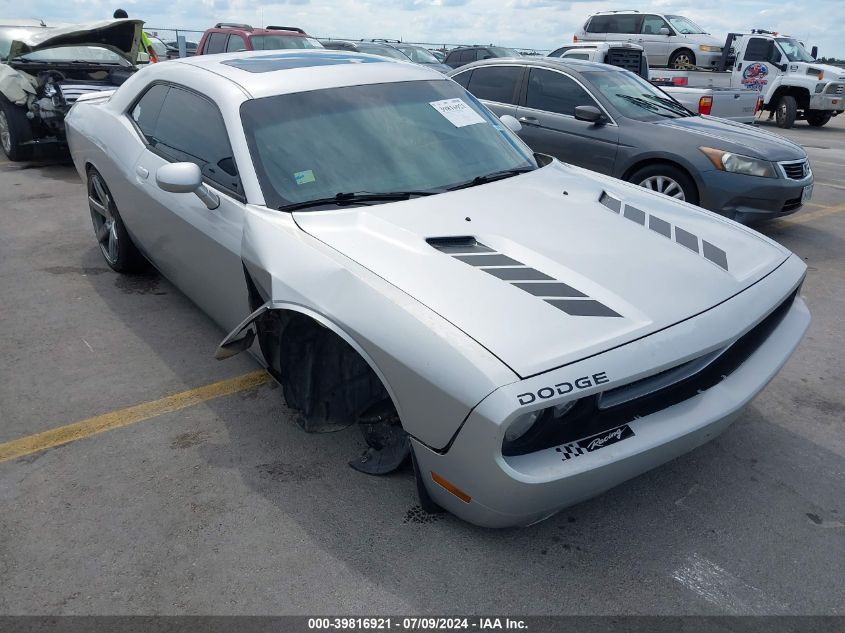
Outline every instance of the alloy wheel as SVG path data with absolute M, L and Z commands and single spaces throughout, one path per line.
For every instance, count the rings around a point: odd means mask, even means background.
M 639 185 L 648 189 L 685 202 L 686 197 L 683 188 L 676 181 L 669 177 L 656 175 L 648 177 L 639 183 Z
M 110 195 L 99 174 L 93 173 L 89 176 L 88 199 L 92 220 L 96 237 L 104 256 L 110 264 L 116 264 L 118 257 L 118 237 L 117 228 L 112 210 Z

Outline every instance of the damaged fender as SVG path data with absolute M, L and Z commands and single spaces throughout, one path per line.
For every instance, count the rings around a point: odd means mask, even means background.
M 36 94 L 37 84 L 35 77 L 24 72 L 16 70 L 5 64 L 0 64 L 0 93 L 12 103 L 18 106 L 27 106 L 30 101 L 35 98 Z
M 307 315 L 342 338 L 365 360 L 382 383 L 395 405 L 404 429 L 418 440 L 435 449 L 445 448 L 475 405 L 500 386 L 514 382 L 518 377 L 490 352 L 417 300 L 302 230 L 293 215 L 249 205 L 244 222 L 242 256 L 244 266 L 265 303 L 236 327 L 221 344 L 218 353 L 224 356 L 237 350 L 244 331 L 268 309 L 290 310 Z

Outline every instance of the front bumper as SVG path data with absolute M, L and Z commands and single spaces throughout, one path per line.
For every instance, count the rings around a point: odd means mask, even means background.
M 531 407 L 514 410 L 515 394 L 537 390 L 538 386 L 604 371 L 613 379 L 613 367 L 628 368 L 627 378 L 577 394 L 581 396 L 626 383 L 688 359 L 687 353 L 696 354 L 729 344 L 764 318 L 769 311 L 760 312 L 760 305 L 776 306 L 799 284 L 805 268 L 794 255 L 768 277 L 718 307 L 657 334 L 575 364 L 501 388 L 475 408 L 445 454 L 437 453 L 414 441 L 414 450 L 428 493 L 440 505 L 469 522 L 486 527 L 528 525 L 548 517 L 566 507 L 596 495 L 687 452 L 719 435 L 766 385 L 791 355 L 807 328 L 811 317 L 801 297 L 796 298 L 776 328 L 742 365 L 714 387 L 676 405 L 627 422 L 634 435 L 594 451 L 565 460 L 554 447 L 519 456 L 503 456 L 500 450 L 505 427 L 517 416 Z M 461 500 L 430 479 L 433 471 L 471 496 L 469 503 Z M 736 319 L 754 313 L 758 317 L 742 332 L 736 332 Z M 552 406 L 567 397 L 544 401 L 540 406 Z M 734 332 L 725 340 L 725 332 Z
M 714 170 L 700 172 L 701 186 L 700 206 L 740 222 L 746 222 L 780 217 L 792 214 L 800 209 L 806 201 L 801 200 L 805 188 L 813 184 L 812 173 L 800 180 L 789 179 L 782 176 L 775 178 L 765 178 Z
M 722 56 L 722 52 L 707 52 L 699 50 L 697 46 L 693 48 L 696 58 L 696 66 L 704 68 L 716 68 L 720 63 Z
M 842 113 L 845 109 L 845 84 L 838 82 L 830 82 L 825 87 L 822 93 L 811 93 L 809 108 L 813 110 L 830 111 L 836 114 Z

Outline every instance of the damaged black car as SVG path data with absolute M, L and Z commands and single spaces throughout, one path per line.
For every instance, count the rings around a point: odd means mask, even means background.
M 56 28 L 36 27 L 0 27 L 0 146 L 10 161 L 29 160 L 36 145 L 50 144 L 65 148 L 64 118 L 73 104 L 84 95 L 112 90 L 123 83 L 135 72 L 143 24 L 142 20 L 125 19 Z

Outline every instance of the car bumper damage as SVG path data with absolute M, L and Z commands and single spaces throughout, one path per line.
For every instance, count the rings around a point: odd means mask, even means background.
M 497 390 L 475 408 L 445 451 L 435 451 L 412 439 L 420 475 L 432 500 L 465 520 L 486 527 L 528 526 L 700 446 L 724 431 L 746 406 L 770 381 L 792 353 L 809 325 L 810 315 L 798 291 L 805 267 L 794 255 L 770 275 L 746 291 L 707 312 L 650 337 Z M 503 455 L 504 430 L 518 416 L 533 408 L 554 406 L 573 400 L 590 398 L 639 381 L 705 355 L 717 355 L 720 349 L 725 360 L 713 362 L 712 367 L 719 375 L 705 384 L 706 369 L 651 395 L 652 404 L 664 397 L 668 406 L 648 406 L 641 415 L 606 416 L 609 426 L 580 433 L 574 428 L 564 442 L 517 455 Z M 745 331 L 736 332 L 736 314 L 758 314 L 757 319 Z M 672 391 L 693 388 L 691 397 L 673 399 Z M 695 341 L 696 349 L 680 349 L 691 345 L 679 341 Z M 627 372 L 626 377 L 617 377 L 614 367 Z M 761 313 L 759 305 L 771 306 Z M 572 390 L 580 382 L 584 389 Z M 523 394 L 537 394 L 533 400 Z

